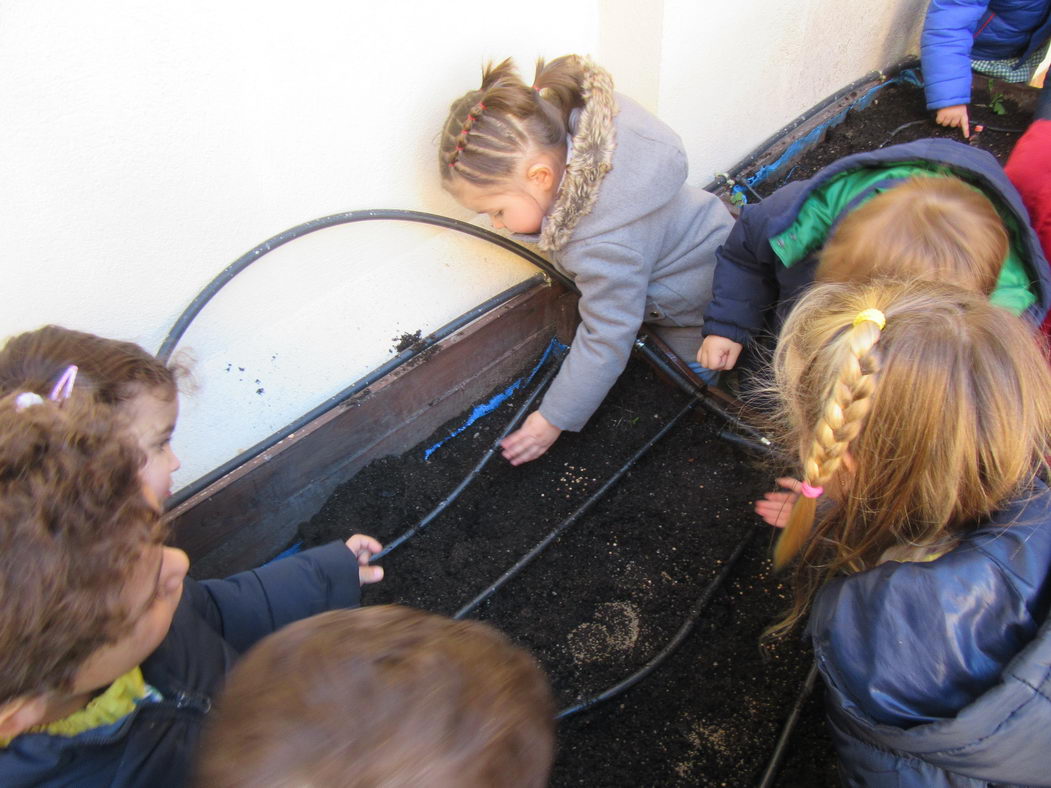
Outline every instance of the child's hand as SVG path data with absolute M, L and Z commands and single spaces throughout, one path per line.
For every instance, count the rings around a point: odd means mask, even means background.
M 504 439 L 501 443 L 503 457 L 516 466 L 535 459 L 544 454 L 560 435 L 562 430 L 553 425 L 538 411 L 534 411 L 527 418 L 523 426 Z
M 729 370 L 733 368 L 738 358 L 743 346 L 727 338 L 714 335 L 709 335 L 704 338 L 696 360 L 704 367 L 711 370 Z
M 782 528 L 787 525 L 795 502 L 798 498 L 801 491 L 801 481 L 791 478 L 784 477 L 776 479 L 776 483 L 791 492 L 768 492 L 764 494 L 763 499 L 757 501 L 755 505 L 755 512 L 768 524 L 775 527 Z
M 354 534 L 346 542 L 347 548 L 356 556 L 359 567 L 359 581 L 361 585 L 378 582 L 383 579 L 384 573 L 383 567 L 369 565 L 369 560 L 382 550 L 382 545 L 375 539 L 369 536 L 361 534 Z
M 969 139 L 969 122 L 967 104 L 960 104 L 941 108 L 937 110 L 935 119 L 937 124 L 949 127 L 959 127 L 964 137 Z

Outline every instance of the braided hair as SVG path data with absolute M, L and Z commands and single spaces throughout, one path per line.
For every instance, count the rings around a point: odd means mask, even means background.
M 839 573 L 869 570 L 903 549 L 947 550 L 1012 498 L 1025 493 L 1051 453 L 1051 374 L 1038 341 L 1022 320 L 989 303 L 986 297 L 951 285 L 920 280 L 876 280 L 867 282 L 815 285 L 796 306 L 786 323 L 774 357 L 775 389 L 789 431 L 784 445 L 797 447 L 806 486 L 774 551 L 775 566 L 782 567 L 793 561 L 793 605 L 784 619 L 769 630 L 768 635 L 783 635 L 803 616 L 819 586 Z M 832 492 L 817 505 L 823 487 Z
M 548 64 L 542 59 L 538 61 L 533 86 L 523 83 L 510 57 L 496 66 L 489 64 L 483 70 L 481 87 L 466 94 L 452 104 L 439 141 L 439 171 L 444 183 L 458 177 L 480 187 L 496 186 L 512 176 L 521 158 L 536 149 L 555 149 L 565 145 L 569 112 L 583 105 L 581 86 L 584 72 L 583 63 L 579 57 L 571 55 L 558 58 Z

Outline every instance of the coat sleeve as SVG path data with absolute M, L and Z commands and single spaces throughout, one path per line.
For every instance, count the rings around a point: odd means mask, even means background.
M 566 250 L 561 264 L 576 274 L 575 282 L 581 293 L 578 305 L 581 318 L 567 357 L 538 409 L 550 423 L 563 430 L 577 431 L 581 429 L 600 404 L 626 365 L 634 340 L 643 321 L 651 263 L 643 253 L 623 245 L 602 241 L 571 244 Z
M 768 229 L 771 221 L 793 205 L 808 185 L 805 181 L 788 184 L 761 202 L 745 208 L 723 245 L 716 251 L 716 265 L 713 282 L 713 297 L 704 313 L 704 334 L 724 337 L 747 346 L 764 328 L 767 312 L 777 304 L 781 294 L 777 275 L 778 267 L 783 265 L 770 246 Z
M 356 558 L 343 542 L 334 542 L 221 580 L 207 580 L 196 584 L 194 604 L 200 614 L 236 649 L 242 652 L 263 637 L 289 623 L 328 610 L 358 606 L 360 602 L 360 588 Z
M 921 64 L 928 110 L 971 103 L 971 52 L 976 31 L 989 6 L 988 0 L 930 0 L 921 37 Z

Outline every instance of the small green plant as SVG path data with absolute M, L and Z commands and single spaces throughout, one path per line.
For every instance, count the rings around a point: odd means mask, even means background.
M 1005 95 L 1001 92 L 995 90 L 993 80 L 989 78 L 988 83 L 989 102 L 987 106 L 997 115 L 1005 115 L 1008 111 L 1004 103 Z
M 746 203 L 746 199 L 743 192 L 737 191 L 732 191 L 729 198 L 731 203 L 736 206 L 740 207 Z

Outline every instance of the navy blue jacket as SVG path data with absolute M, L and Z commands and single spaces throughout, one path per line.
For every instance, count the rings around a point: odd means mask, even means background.
M 133 713 L 104 731 L 90 731 L 72 738 L 24 733 L 0 751 L 0 785 L 10 788 L 18 786 L 68 786 L 72 787 L 139 786 L 154 788 L 186 784 L 203 722 L 222 681 L 240 655 L 262 637 L 289 623 L 331 609 L 358 606 L 361 596 L 355 555 L 338 541 L 223 580 L 195 581 L 188 578 L 167 637 L 142 666 L 146 682 L 161 692 L 164 701 L 141 704 Z
M 869 571 L 832 581 L 817 593 L 808 628 L 827 689 L 828 713 L 845 784 L 871 786 L 984 786 L 987 782 L 1051 786 L 1051 546 L 1051 491 L 1040 482 L 1033 497 L 1012 503 L 971 534 L 955 549 L 934 561 L 905 563 L 889 561 Z
M 1040 325 L 1051 307 L 1051 276 L 1039 239 L 1031 226 L 1021 198 L 992 154 L 949 139 L 926 139 L 844 157 L 819 171 L 810 179 L 789 183 L 761 202 L 746 206 L 723 246 L 718 249 L 712 300 L 705 311 L 704 333 L 725 337 L 745 346 L 764 332 L 777 333 L 795 300 L 814 281 L 818 249 L 788 268 L 773 251 L 771 240 L 792 226 L 810 195 L 834 175 L 857 168 L 878 168 L 906 162 L 929 161 L 944 164 L 956 175 L 975 186 L 1017 220 L 1019 237 L 1011 239 L 1020 251 L 1037 299 L 1024 315 L 1033 325 Z
M 990 60 L 1012 59 L 1016 62 L 1024 61 L 1051 37 L 1051 0 L 932 0 L 928 8 L 921 38 L 921 59 L 928 110 L 971 103 L 971 59 Z

